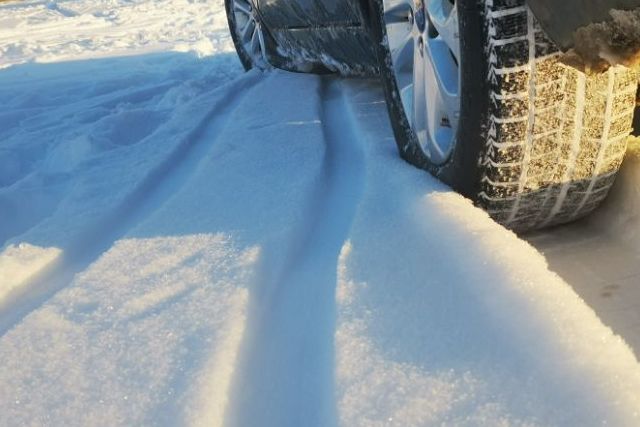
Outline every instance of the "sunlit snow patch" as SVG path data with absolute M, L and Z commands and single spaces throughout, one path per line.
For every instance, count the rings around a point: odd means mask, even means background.
M 76 275 L 72 282 L 2 337 L 0 373 L 0 425 L 26 425 L 45 418 L 55 425 L 221 425 L 239 347 L 244 330 L 250 283 L 253 279 L 260 252 L 257 247 L 236 248 L 230 239 L 222 235 L 199 234 L 173 237 L 130 238 L 119 241 L 85 271 Z
M 59 258 L 62 252 L 59 248 L 52 247 L 46 248 L 36 246 L 26 243 L 8 246 L 0 255 L 0 302 L 12 291 L 22 286 L 46 267 Z

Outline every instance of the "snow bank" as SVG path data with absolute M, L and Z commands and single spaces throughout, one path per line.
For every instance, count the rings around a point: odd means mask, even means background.
M 162 51 L 192 52 L 200 56 L 209 56 L 216 53 L 233 51 L 232 41 L 226 28 L 226 17 L 220 1 L 159 0 L 155 1 L 76 0 L 72 1 L 59 0 L 46 1 L 27 0 L 0 4 L 0 68 L 27 62 L 45 63 L 127 55 L 137 55 Z
M 609 330 L 571 288 L 548 269 L 542 254 L 489 219 L 487 215 L 425 174 L 397 160 L 382 107 L 366 86 L 354 88 L 355 123 L 368 123 L 361 128 L 367 141 L 367 189 L 340 259 L 338 291 L 338 322 L 336 334 L 337 394 L 341 425 L 589 425 L 594 424 L 637 425 L 640 405 L 640 367 L 629 347 Z

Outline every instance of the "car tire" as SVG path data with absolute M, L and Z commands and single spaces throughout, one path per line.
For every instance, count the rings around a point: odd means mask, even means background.
M 401 76 L 394 64 L 399 56 L 392 46 L 399 20 L 393 5 L 401 0 L 370 0 L 372 35 L 377 44 L 382 80 L 391 122 L 401 156 L 410 163 L 431 173 L 482 207 L 498 222 L 518 232 L 569 222 L 589 214 L 603 201 L 613 183 L 626 151 L 627 138 L 632 128 L 638 77 L 629 69 L 614 67 L 602 74 L 588 75 L 561 64 L 558 49 L 545 35 L 523 0 L 450 0 L 457 10 L 458 50 L 457 54 L 459 107 L 455 132 L 448 156 L 434 159 L 417 135 L 417 119 L 410 119 L 413 104 L 403 103 Z M 445 37 L 429 30 L 431 18 L 427 12 L 425 37 Z M 409 12 L 410 25 L 416 26 L 418 12 Z M 419 8 L 422 2 L 407 2 L 408 7 Z M 414 51 L 421 52 L 420 44 L 414 44 Z M 448 117 L 440 121 L 450 126 Z

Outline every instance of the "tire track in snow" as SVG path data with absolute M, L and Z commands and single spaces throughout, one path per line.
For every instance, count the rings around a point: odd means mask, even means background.
M 238 106 L 253 86 L 259 82 L 261 76 L 257 73 L 249 73 L 214 91 L 211 96 L 219 97 L 210 110 L 182 140 L 168 157 L 147 174 L 118 207 L 90 226 L 68 247 L 63 249 L 63 254 L 54 262 L 42 270 L 25 284 L 5 296 L 0 302 L 0 337 L 9 331 L 25 317 L 71 283 L 75 275 L 84 270 L 110 248 L 112 244 L 147 216 L 161 206 L 183 186 L 214 143 L 218 135 L 227 125 L 227 119 Z
M 290 261 L 279 278 L 270 283 L 263 283 L 254 291 L 249 309 L 250 315 L 225 419 L 227 425 L 238 426 L 254 425 L 271 426 L 299 425 L 312 426 L 328 426 L 337 424 L 334 393 L 334 358 L 335 298 L 338 256 L 350 229 L 364 186 L 364 154 L 354 127 L 340 81 L 326 77 L 321 83 L 321 118 L 326 148 L 322 172 L 306 216 L 300 228 L 299 238 L 291 247 Z M 293 376 L 291 372 L 305 372 L 300 376 Z

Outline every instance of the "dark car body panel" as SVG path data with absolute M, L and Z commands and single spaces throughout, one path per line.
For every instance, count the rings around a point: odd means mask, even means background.
M 562 50 L 567 50 L 574 46 L 573 35 L 576 30 L 589 24 L 607 21 L 611 19 L 609 11 L 613 9 L 629 10 L 640 8 L 640 0 L 527 0 L 530 8 L 547 34 Z
M 273 64 L 288 70 L 338 73 L 347 76 L 375 76 L 379 74 L 377 58 L 369 33 L 361 26 L 331 26 L 308 28 L 282 29 L 271 29 L 271 35 L 276 41 L 282 64 Z
M 378 66 L 374 47 L 367 27 L 366 8 L 362 6 L 369 0 L 255 0 L 263 23 L 275 43 L 270 46 L 272 50 L 269 54 L 273 63 L 276 67 L 292 71 L 315 72 L 336 72 L 343 75 L 362 76 L 372 76 L 378 74 Z
M 359 25 L 363 22 L 359 0 L 257 0 L 258 7 L 265 22 L 270 28 L 275 29 L 338 26 L 350 26 Z
M 292 71 L 313 72 L 337 72 L 344 75 L 374 75 L 378 73 L 377 59 L 369 29 L 368 0 L 254 0 L 262 20 L 274 43 L 269 43 L 267 49 L 274 66 Z M 577 29 L 592 23 L 610 20 L 609 10 L 614 9 L 626 10 L 640 8 L 640 0 L 527 0 L 528 4 L 548 36 L 564 51 L 573 47 L 573 34 Z M 477 7 L 479 0 L 459 0 L 459 7 Z

